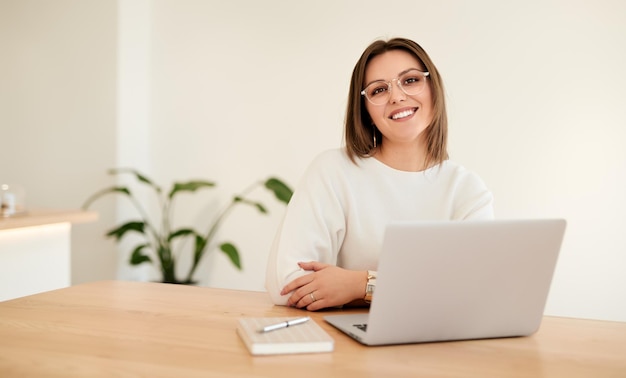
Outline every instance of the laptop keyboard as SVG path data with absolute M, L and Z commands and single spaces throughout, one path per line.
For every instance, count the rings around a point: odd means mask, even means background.
M 353 326 L 365 332 L 367 331 L 367 324 L 365 323 L 363 324 L 353 324 Z

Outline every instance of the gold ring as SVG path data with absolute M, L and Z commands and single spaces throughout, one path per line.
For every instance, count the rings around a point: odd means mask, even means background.
M 314 295 L 312 291 L 309 295 L 313 302 L 317 301 L 316 300 L 315 296 Z

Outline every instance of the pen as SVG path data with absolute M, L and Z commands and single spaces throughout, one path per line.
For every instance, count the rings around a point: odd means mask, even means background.
M 279 329 L 285 328 L 296 325 L 305 323 L 306 322 L 310 320 L 311 318 L 307 316 L 308 317 L 295 318 L 297 319 L 290 320 L 266 326 L 257 330 L 260 333 L 264 333 Z

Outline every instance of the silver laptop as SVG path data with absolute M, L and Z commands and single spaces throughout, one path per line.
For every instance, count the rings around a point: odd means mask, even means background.
M 541 322 L 566 225 L 563 219 L 529 220 L 456 221 L 444 222 L 403 222 L 389 224 L 386 230 L 379 265 L 375 292 L 369 313 L 324 316 L 326 321 L 365 345 L 379 345 L 525 336 L 535 333 Z

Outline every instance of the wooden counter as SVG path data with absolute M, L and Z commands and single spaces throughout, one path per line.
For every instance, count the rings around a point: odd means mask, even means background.
M 71 284 L 71 232 L 72 224 L 91 222 L 97 220 L 97 212 L 76 210 L 51 210 L 34 210 L 9 217 L 0 217 L 0 301 L 60 288 L 66 287 Z
M 66 222 L 75 224 L 80 223 L 92 222 L 97 220 L 98 216 L 97 212 L 92 211 L 72 210 L 41 209 L 24 212 L 24 213 L 8 217 L 0 217 L 0 230 L 11 229 L 57 223 L 64 223 Z

